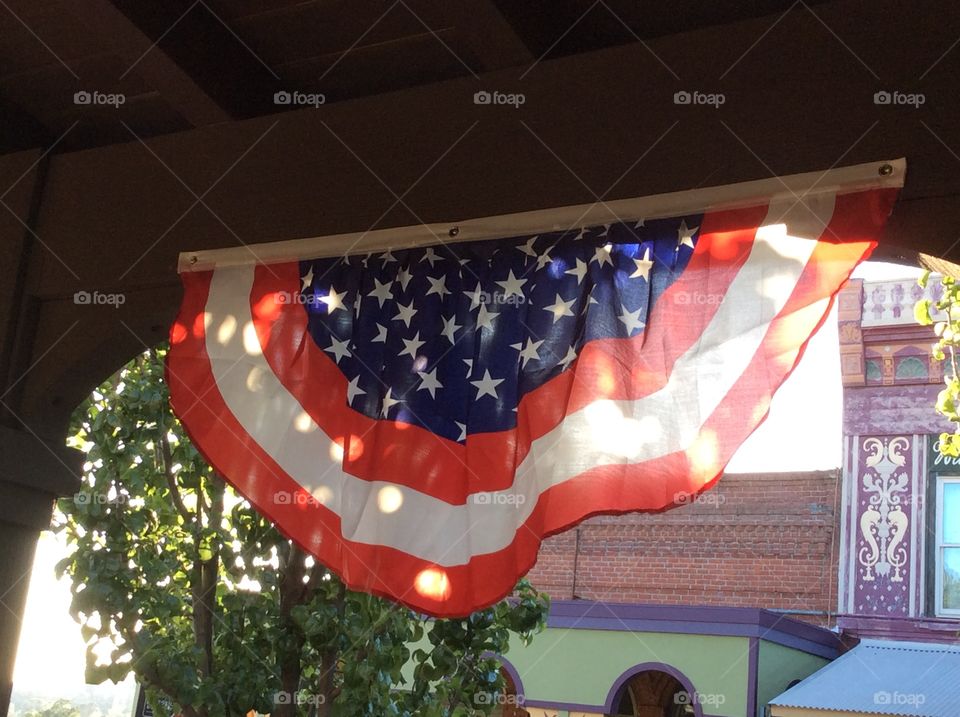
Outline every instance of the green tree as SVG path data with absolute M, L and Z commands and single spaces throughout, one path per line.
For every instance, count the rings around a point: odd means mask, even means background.
M 31 710 L 26 713 L 25 717 L 80 717 L 80 710 L 68 700 L 64 699 L 59 699 L 44 708 Z
M 937 340 L 933 352 L 935 359 L 945 362 L 944 373 L 944 387 L 938 395 L 936 410 L 956 425 L 953 433 L 942 433 L 940 437 L 940 450 L 942 454 L 960 458 L 960 377 L 957 352 L 960 347 L 960 286 L 954 278 L 949 276 L 942 276 L 939 280 L 943 291 L 938 299 L 921 299 L 915 305 L 914 312 L 916 320 L 922 325 L 933 325 Z M 925 272 L 918 281 L 921 287 L 926 288 L 930 280 L 930 272 Z M 942 315 L 941 319 L 935 321 L 934 316 L 938 313 Z
M 170 409 L 163 374 L 164 349 L 148 350 L 99 387 L 76 412 L 69 443 L 87 453 L 82 491 L 60 502 L 55 528 L 65 531 L 73 552 L 57 568 L 72 579 L 72 613 L 87 640 L 87 682 L 120 681 L 131 671 L 146 688 L 152 705 L 162 714 L 177 710 L 189 717 L 239 715 L 251 710 L 289 717 L 297 715 L 462 717 L 490 713 L 491 695 L 504 687 L 494 655 L 505 653 L 512 632 L 527 643 L 544 625 L 548 600 L 522 580 L 512 598 L 462 619 L 427 621 L 406 608 L 376 597 L 347 590 L 335 575 L 290 542 L 218 477 L 195 449 Z M 406 682 L 400 670 L 412 670 Z

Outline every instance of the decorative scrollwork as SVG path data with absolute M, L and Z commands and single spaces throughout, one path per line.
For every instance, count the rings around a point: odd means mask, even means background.
M 868 505 L 860 517 L 860 531 L 865 544 L 858 552 L 858 561 L 863 568 L 862 577 L 864 581 L 874 581 L 877 576 L 888 577 L 893 582 L 903 582 L 903 567 L 907 561 L 907 550 L 902 544 L 906 536 L 909 520 L 902 506 L 902 497 L 908 490 L 909 475 L 903 470 L 906 460 L 904 453 L 910 446 L 907 437 L 900 436 L 890 439 L 867 438 L 862 443 L 863 450 L 870 453 L 865 460 L 867 467 L 873 469 L 864 473 L 862 477 L 863 492 L 870 494 Z

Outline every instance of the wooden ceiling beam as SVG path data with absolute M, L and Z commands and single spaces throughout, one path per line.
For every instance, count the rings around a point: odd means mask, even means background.
M 161 3 L 144 3 L 139 0 L 90 0 L 96 11 L 96 22 L 105 33 L 115 32 L 127 44 L 137 70 L 155 81 L 163 95 L 170 98 L 194 126 L 201 126 L 273 112 L 273 93 L 278 89 L 279 77 L 215 12 L 207 3 L 190 0 L 165 0 Z
M 115 42 L 121 46 L 121 51 L 131 64 L 131 70 L 143 76 L 194 128 L 232 120 L 232 115 L 213 99 L 198 83 L 149 37 L 108 0 L 85 0 L 84 11 L 89 20 L 91 29 L 102 34 L 105 42 Z
M 488 72 L 501 69 L 531 64 L 536 59 L 517 32 L 491 0 L 464 0 L 460 2 L 450 2 L 446 0 L 424 0 L 420 2 L 408 0 L 410 11 L 415 13 L 425 25 L 431 29 L 446 26 L 453 26 L 461 47 L 449 47 L 451 52 L 461 51 L 478 61 L 481 66 L 471 68 L 476 72 Z M 463 57 L 462 62 L 469 62 Z
M 82 16 L 84 28 L 76 28 L 78 32 L 93 33 L 104 47 L 111 48 L 129 64 L 126 72 L 135 72 L 153 86 L 176 111 L 193 126 L 197 127 L 231 120 L 231 115 L 216 101 L 150 37 L 139 28 L 108 0 L 87 0 L 83 5 Z M 10 11 L 17 16 L 29 17 L 36 0 L 6 0 Z M 87 78 L 79 77 L 78 81 L 81 85 Z

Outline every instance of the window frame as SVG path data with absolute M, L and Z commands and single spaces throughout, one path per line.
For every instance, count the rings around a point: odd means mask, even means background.
M 943 523 L 945 511 L 944 497 L 944 486 L 948 484 L 960 484 L 960 475 L 938 475 L 936 479 L 936 495 L 935 552 L 934 558 L 935 578 L 935 595 L 934 608 L 935 616 L 950 618 L 960 617 L 960 607 L 954 608 L 944 608 L 943 603 L 943 575 L 944 569 L 943 552 L 944 548 L 960 548 L 960 543 L 945 543 L 943 539 Z

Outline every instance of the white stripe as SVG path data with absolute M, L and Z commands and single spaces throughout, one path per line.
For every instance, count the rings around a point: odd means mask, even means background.
M 253 265 L 217 270 L 212 277 L 207 306 L 206 348 L 222 399 L 249 435 L 296 481 L 341 518 L 343 538 L 360 543 L 389 546 L 435 564 L 450 566 L 466 564 L 472 556 L 494 552 L 508 546 L 543 492 L 601 464 L 643 462 L 690 447 L 704 423 L 739 378 L 758 349 L 770 325 L 791 294 L 815 246 L 815 242 L 791 237 L 764 222 L 747 260 L 730 285 L 724 299 L 699 342 L 678 359 L 666 387 L 637 401 L 598 401 L 566 417 L 554 430 L 533 442 L 511 489 L 489 495 L 486 504 L 474 498 L 465 505 L 453 505 L 411 488 L 382 481 L 367 481 L 345 473 L 331 454 L 331 441 L 304 411 L 275 375 L 263 355 L 242 338 L 253 330 L 217 332 L 221 323 L 250 316 L 249 298 L 254 276 Z M 771 205 L 767 217 L 799 226 L 810 220 L 822 229 L 833 213 L 833 196 L 812 198 L 784 216 L 785 205 Z M 796 233 L 811 236 L 806 228 Z

